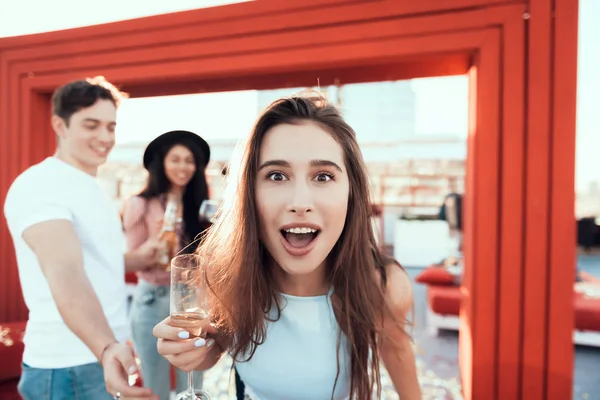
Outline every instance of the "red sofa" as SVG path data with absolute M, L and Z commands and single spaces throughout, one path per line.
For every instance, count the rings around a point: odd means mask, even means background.
M 430 266 L 422 271 L 415 279 L 416 282 L 427 286 L 427 301 L 428 305 L 427 328 L 433 335 L 440 329 L 458 330 L 459 326 L 458 318 L 461 300 L 460 288 L 456 283 L 456 277 L 451 274 L 444 268 L 440 266 Z M 600 298 L 589 296 L 579 290 L 580 286 L 575 289 L 574 303 L 575 319 L 574 343 L 582 345 L 600 346 Z
M 25 328 L 26 322 L 13 322 L 11 323 L 0 323 L 0 360 L 2 360 L 0 363 L 0 399 L 5 400 L 20 400 L 21 398 L 17 391 L 17 386 L 21 371 L 22 356 L 24 348 L 22 340 Z

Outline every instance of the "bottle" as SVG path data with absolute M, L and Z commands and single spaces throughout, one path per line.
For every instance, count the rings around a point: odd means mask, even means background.
M 159 267 L 167 271 L 170 271 L 170 261 L 176 255 L 178 241 L 177 236 L 178 212 L 178 203 L 172 200 L 169 200 L 166 205 L 162 226 L 159 236 L 159 240 L 165 244 L 165 249 L 159 259 Z

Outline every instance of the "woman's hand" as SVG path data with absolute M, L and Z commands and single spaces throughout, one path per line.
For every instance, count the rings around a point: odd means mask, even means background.
M 143 270 L 156 267 L 160 258 L 161 253 L 164 251 L 165 245 L 157 239 L 149 239 L 136 249 L 130 251 L 125 254 L 125 266 L 127 272 L 131 272 Z
M 218 334 L 217 329 L 210 324 L 210 320 L 204 320 L 200 331 L 207 333 L 206 338 L 190 337 L 189 333 L 184 329 L 170 325 L 170 317 L 168 317 L 156 325 L 153 330 L 153 335 L 158 338 L 157 348 L 159 353 L 163 356 L 174 366 L 184 371 L 189 372 L 197 369 L 202 370 L 212 367 L 220 357 L 222 351 L 219 346 L 215 344 L 214 336 Z

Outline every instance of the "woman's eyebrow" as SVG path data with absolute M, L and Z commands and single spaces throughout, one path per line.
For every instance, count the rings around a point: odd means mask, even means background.
M 329 160 L 318 159 L 314 159 L 310 161 L 310 166 L 315 167 L 321 167 L 325 166 L 334 168 L 341 172 L 343 172 L 342 168 L 338 164 L 334 162 Z M 277 167 L 290 168 L 290 163 L 287 161 L 279 159 L 280 160 L 268 160 L 264 162 L 260 165 L 259 170 L 269 167 Z

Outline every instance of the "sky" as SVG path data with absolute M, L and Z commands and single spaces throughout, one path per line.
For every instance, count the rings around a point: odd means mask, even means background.
M 119 138 L 119 142 L 145 141 L 172 127 L 172 121 L 177 120 L 181 128 L 198 130 L 209 139 L 214 135 L 234 138 L 246 133 L 256 117 L 256 96 L 253 91 L 237 92 L 127 100 L 120 109 L 119 131 L 124 132 Z M 242 0 L 175 0 L 138 3 L 120 0 L 102 0 L 101 6 L 89 11 L 90 4 L 80 0 L 0 0 L 0 37 L 21 35 L 103 23 L 126 19 L 246 1 Z M 600 181 L 600 169 L 595 163 L 600 145 L 600 118 L 598 94 L 600 90 L 600 52 L 598 45 L 600 38 L 600 25 L 595 24 L 600 17 L 600 0 L 580 0 L 577 132 L 577 186 L 582 189 L 591 180 Z M 433 78 L 414 80 L 413 85 L 416 96 L 416 130 L 418 134 L 453 135 L 465 135 L 467 128 L 467 79 L 463 76 L 455 77 Z M 215 118 L 225 102 L 240 105 L 236 118 Z M 169 119 L 151 117 L 168 113 Z
M 200 95 L 185 95 L 125 100 L 119 108 L 119 119 L 118 132 L 124 132 L 117 139 L 121 143 L 147 140 L 148 136 L 154 136 L 173 128 L 173 121 L 177 121 L 178 128 L 196 131 L 209 139 L 217 136 L 221 139 L 237 139 L 247 134 L 256 119 L 258 110 L 256 91 L 240 91 L 215 93 Z M 467 114 L 468 89 L 466 75 L 442 78 L 413 80 L 412 84 L 416 97 L 416 132 L 422 134 L 466 136 L 468 119 Z M 232 106 L 236 108 L 236 118 L 231 118 L 226 115 L 219 117 L 220 110 L 229 110 Z M 164 118 L 166 106 L 168 109 L 168 118 Z M 435 118 L 431 118 L 431 110 L 435 110 Z

